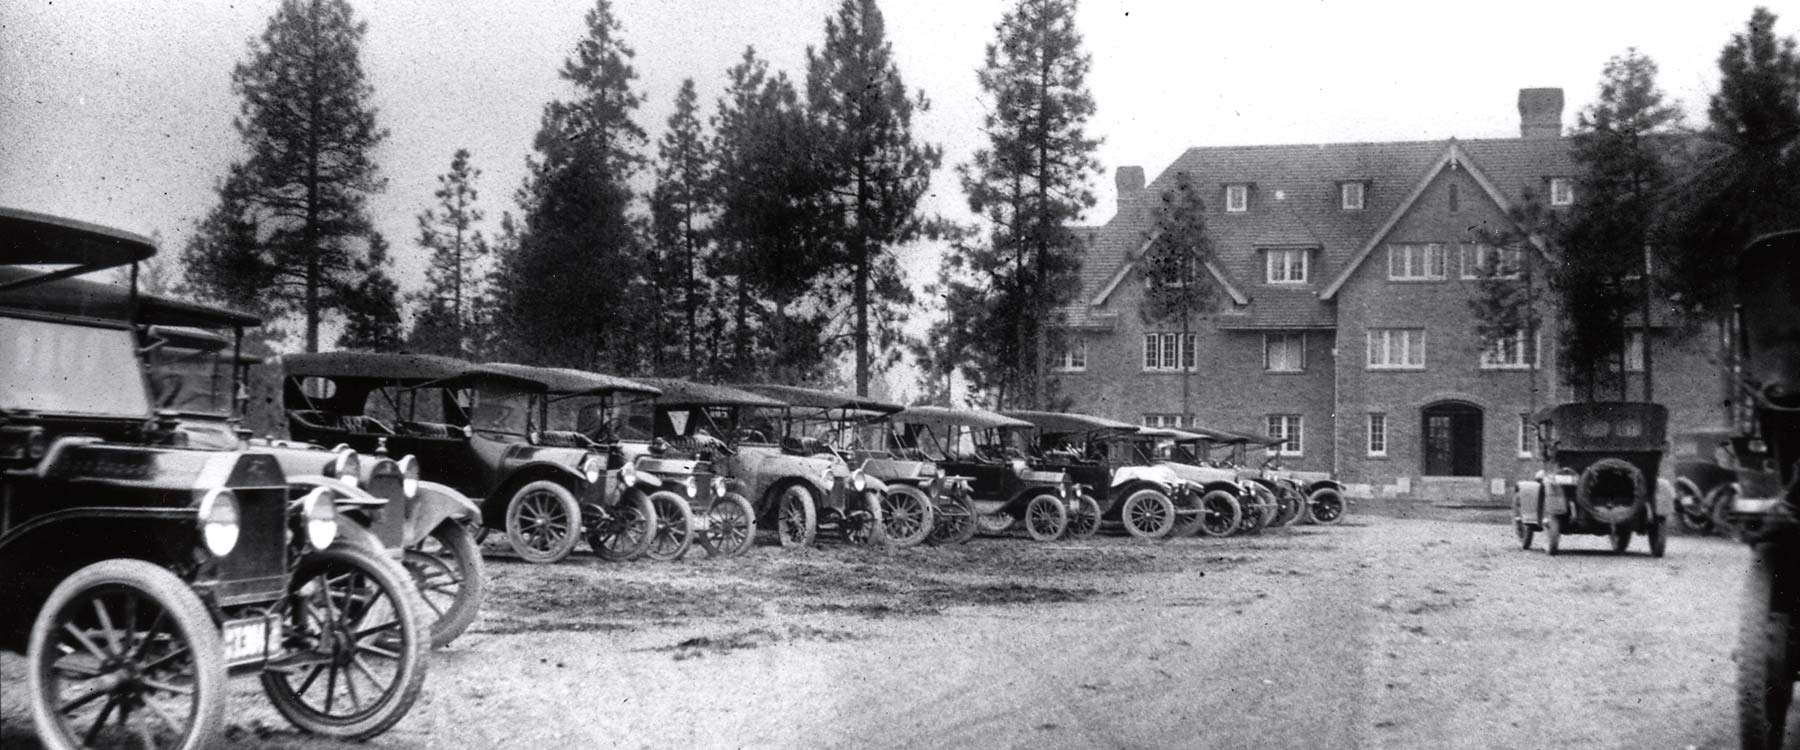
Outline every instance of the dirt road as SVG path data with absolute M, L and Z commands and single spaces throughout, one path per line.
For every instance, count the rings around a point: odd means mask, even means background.
M 493 594 L 482 622 L 434 661 L 425 696 L 403 723 L 367 748 L 803 747 L 1566 748 L 1723 748 L 1733 743 L 1730 652 L 1745 549 L 1724 540 L 1675 538 L 1664 560 L 1648 558 L 1641 537 L 1628 557 L 1613 557 L 1600 537 L 1575 538 L 1559 558 L 1518 550 L 1509 529 L 1494 525 L 1372 517 L 1331 528 L 1301 527 L 1250 538 L 1146 544 L 1123 538 L 1047 546 L 981 538 L 962 548 L 879 552 L 837 546 L 795 554 L 760 547 L 741 560 L 605 566 L 588 557 L 545 568 L 492 559 Z M 233 735 L 247 748 L 337 748 L 293 734 L 263 702 L 252 680 L 237 682 Z M 3 659 L 5 745 L 33 746 L 19 695 L 21 660 Z

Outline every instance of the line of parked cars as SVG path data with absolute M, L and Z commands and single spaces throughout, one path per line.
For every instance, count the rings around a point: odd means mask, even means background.
M 255 675 L 278 712 L 304 730 L 354 741 L 380 735 L 406 714 L 422 689 L 430 648 L 448 645 L 477 618 L 485 587 L 483 542 L 493 534 L 527 563 L 558 562 L 584 542 L 600 559 L 677 561 L 698 546 L 708 556 L 742 555 L 762 534 L 782 547 L 807 546 L 824 535 L 855 545 L 961 544 L 980 534 L 1022 533 L 1040 541 L 1087 538 L 1108 527 L 1144 539 L 1249 533 L 1297 522 L 1337 523 L 1348 508 L 1342 486 L 1329 478 L 1284 472 L 1272 461 L 1277 440 L 1218 430 L 1153 430 L 1086 415 L 912 407 L 823 390 L 771 384 L 721 385 L 399 353 L 331 353 L 249 357 L 241 346 L 254 317 L 73 277 L 143 261 L 156 250 L 144 237 L 54 217 L 0 208 L 0 571 L 0 640 L 28 658 L 32 713 L 45 745 L 57 749 L 119 744 L 183 748 L 207 745 L 221 732 L 229 675 Z

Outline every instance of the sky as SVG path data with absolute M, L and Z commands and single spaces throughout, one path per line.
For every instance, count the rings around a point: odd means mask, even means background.
M 1092 222 L 1105 221 L 1114 207 L 1113 169 L 1141 165 L 1153 179 L 1186 148 L 1200 146 L 1517 136 L 1517 89 L 1559 86 L 1566 91 L 1565 127 L 1591 99 L 1606 58 L 1635 46 L 1661 65 L 1660 85 L 1702 126 L 1707 98 L 1716 88 L 1718 51 L 1747 21 L 1755 3 L 1530 0 L 1496 3 L 1257 0 L 1253 2 L 1082 0 L 1077 22 L 1093 61 L 1089 84 L 1098 108 L 1089 132 L 1103 139 Z M 168 255 L 177 252 L 214 199 L 212 187 L 244 149 L 230 123 L 238 108 L 228 78 L 280 0 L 8 0 L 0 5 L 0 205 L 55 214 L 159 236 Z M 388 139 L 374 153 L 388 186 L 368 204 L 377 227 L 394 244 L 402 286 L 422 284 L 424 255 L 416 246 L 416 220 L 457 148 L 471 149 L 490 223 L 511 208 L 544 102 L 571 94 L 556 72 L 580 36 L 589 0 L 351 0 L 368 29 L 362 59 Z M 613 0 L 646 100 L 636 119 L 656 142 L 682 79 L 693 77 L 709 112 L 723 88 L 726 72 L 748 45 L 799 81 L 808 44 L 817 46 L 838 0 Z M 889 35 L 904 80 L 932 101 L 914 120 L 918 136 L 946 151 L 925 208 L 952 219 L 971 218 L 952 170 L 981 147 L 984 104 L 974 76 L 1009 0 L 883 0 Z M 906 251 L 901 262 L 915 287 L 934 279 L 939 248 L 923 245 Z M 1800 31 L 1800 8 L 1773 3 L 1782 36 Z

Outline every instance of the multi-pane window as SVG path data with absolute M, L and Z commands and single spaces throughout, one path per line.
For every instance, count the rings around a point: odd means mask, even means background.
M 1303 428 L 1301 415 L 1287 414 L 1274 414 L 1267 417 L 1267 434 L 1274 438 L 1287 440 L 1274 450 L 1277 455 L 1288 456 L 1301 456 L 1303 451 Z
M 1176 371 L 1180 369 L 1193 369 L 1195 365 L 1195 345 L 1196 334 L 1164 333 L 1145 333 L 1144 338 L 1144 352 L 1143 369 L 1147 371 Z
M 1530 369 L 1537 367 L 1539 350 L 1541 346 L 1541 334 L 1528 340 L 1525 329 L 1513 329 L 1489 341 L 1487 347 L 1481 354 L 1480 365 L 1483 369 Z
M 1574 184 L 1571 178 L 1563 177 L 1557 177 L 1549 179 L 1550 205 L 1555 206 L 1567 206 L 1572 205 L 1574 198 Z
M 1535 454 L 1535 432 L 1530 413 L 1521 413 L 1519 417 L 1519 426 L 1517 452 L 1519 458 L 1533 458 Z
M 1372 369 L 1423 369 L 1425 365 L 1425 329 L 1376 328 L 1367 330 L 1367 368 Z
M 1076 372 L 1085 371 L 1087 360 L 1087 342 L 1084 338 L 1072 337 L 1064 342 L 1054 361 L 1054 369 L 1067 372 Z
M 1387 440 L 1386 413 L 1369 413 L 1367 425 L 1367 454 L 1372 457 L 1387 456 Z
M 1266 251 L 1266 279 L 1268 283 L 1305 283 L 1308 279 L 1308 252 L 1304 249 L 1272 249 Z
M 1142 422 L 1144 426 L 1155 428 L 1183 428 L 1188 422 L 1185 414 L 1147 413 L 1143 415 Z
M 1440 280 L 1446 277 L 1446 246 L 1441 243 L 1400 243 L 1389 245 L 1389 279 L 1394 280 Z
M 1340 205 L 1343 210 L 1360 210 L 1364 209 L 1365 184 L 1361 182 L 1345 182 L 1340 184 Z
M 1641 329 L 1629 331 L 1627 334 L 1624 352 L 1624 362 L 1626 372 L 1636 373 L 1644 371 L 1644 333 Z
M 1503 248 L 1482 244 L 1461 244 L 1457 246 L 1460 259 L 1460 277 L 1465 280 L 1472 280 L 1491 275 L 1508 278 L 1516 278 L 1521 271 L 1522 257 L 1520 251 L 1515 248 Z
M 1245 184 L 1226 185 L 1226 212 L 1247 212 L 1248 202 L 1248 192 L 1249 186 Z
M 1269 333 L 1264 335 L 1264 370 L 1276 372 L 1299 372 L 1305 369 L 1305 333 Z

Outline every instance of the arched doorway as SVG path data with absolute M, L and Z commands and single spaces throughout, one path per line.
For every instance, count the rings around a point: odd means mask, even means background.
M 1483 436 L 1483 412 L 1479 406 L 1462 401 L 1443 401 L 1422 408 L 1423 465 L 1422 473 L 1427 476 L 1482 476 Z

